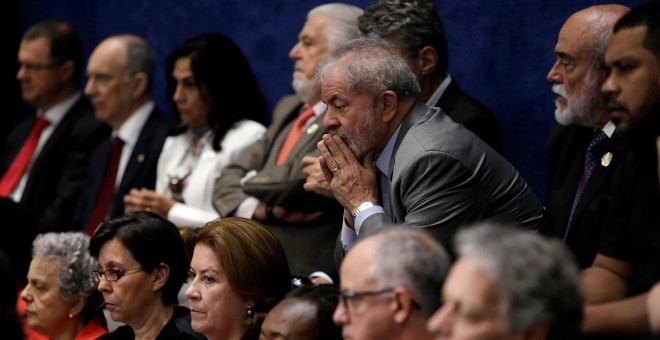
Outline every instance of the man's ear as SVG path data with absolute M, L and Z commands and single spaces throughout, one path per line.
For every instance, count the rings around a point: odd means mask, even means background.
M 383 92 L 380 96 L 381 102 L 383 106 L 383 110 L 382 119 L 384 123 L 388 123 L 395 118 L 398 106 L 398 100 L 397 102 L 398 97 L 395 92 L 391 91 L 392 90 L 388 90 Z
M 433 47 L 429 46 L 425 46 L 419 50 L 419 54 L 417 58 L 418 60 L 420 73 L 423 77 L 433 73 L 436 69 L 438 64 L 438 56 L 437 52 Z
M 401 324 L 405 323 L 411 316 L 414 310 L 414 309 L 418 308 L 409 292 L 403 287 L 398 287 L 394 289 L 393 295 L 394 303 L 395 303 L 394 320 L 396 323 Z
M 147 85 L 149 80 L 147 74 L 144 72 L 137 72 L 132 78 L 130 83 L 132 96 L 136 98 L 140 97 L 146 94 L 147 90 Z
M 73 78 L 74 74 L 74 62 L 71 60 L 67 60 L 59 66 L 59 73 L 63 80 L 64 79 L 69 79 Z

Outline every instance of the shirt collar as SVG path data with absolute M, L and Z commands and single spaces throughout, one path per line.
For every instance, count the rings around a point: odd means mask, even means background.
M 113 135 L 118 137 L 126 144 L 135 145 L 142 129 L 155 105 L 151 100 L 145 103 L 132 114 L 117 131 L 113 131 Z
M 439 100 L 453 79 L 451 77 L 448 73 L 445 78 L 438 88 L 435 90 L 431 97 L 427 100 L 426 105 L 431 107 L 432 106 L 437 106 L 437 104 Z
M 78 91 L 73 94 L 57 104 L 52 107 L 46 111 L 38 110 L 37 115 L 38 115 L 48 120 L 51 126 L 56 126 L 63 119 L 66 114 L 70 109 L 79 99 L 82 95 L 80 91 Z
M 377 159 L 375 163 L 376 168 L 382 173 L 389 178 L 389 165 L 390 161 L 393 151 L 395 142 L 400 131 L 401 125 L 399 125 L 393 134 L 388 141 L 385 147 Z
M 610 120 L 605 125 L 601 130 L 609 137 L 607 138 L 611 138 L 616 128 L 615 124 Z

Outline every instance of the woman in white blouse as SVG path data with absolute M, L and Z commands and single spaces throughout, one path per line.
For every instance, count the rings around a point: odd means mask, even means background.
M 154 212 L 168 219 L 181 228 L 197 228 L 219 217 L 212 203 L 212 192 L 215 180 L 220 174 L 222 168 L 235 159 L 244 148 L 262 136 L 266 129 L 263 124 L 266 116 L 265 102 L 246 59 L 237 45 L 228 38 L 219 34 L 207 33 L 196 37 L 176 47 L 167 59 L 168 93 L 175 103 L 181 122 L 166 141 L 159 159 L 156 190 L 134 189 L 124 198 L 127 212 L 146 210 Z

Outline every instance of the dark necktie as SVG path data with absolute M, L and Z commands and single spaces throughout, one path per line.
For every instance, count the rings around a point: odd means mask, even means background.
M 41 134 L 45 128 L 50 124 L 49 121 L 42 117 L 37 117 L 31 130 L 25 142 L 7 170 L 0 180 L 0 197 L 7 197 L 11 194 L 23 175 L 37 147 Z
M 283 143 L 277 158 L 276 163 L 278 165 L 283 164 L 293 147 L 302 134 L 305 126 L 308 120 L 314 115 L 313 107 L 308 107 L 303 111 L 301 112 L 287 135 L 286 139 Z
M 112 198 L 114 191 L 115 184 L 123 146 L 123 142 L 120 138 L 115 137 L 112 143 L 110 158 L 97 200 L 91 215 L 84 228 L 84 232 L 91 236 L 96 230 L 106 216 L 111 203 Z
M 590 177 L 597 163 L 599 152 L 604 144 L 608 139 L 607 135 L 602 130 L 598 130 L 594 134 L 588 146 L 585 156 L 583 173 L 578 186 L 572 206 L 568 224 L 566 230 L 565 238 L 566 238 L 574 217 L 575 210 L 586 187 Z

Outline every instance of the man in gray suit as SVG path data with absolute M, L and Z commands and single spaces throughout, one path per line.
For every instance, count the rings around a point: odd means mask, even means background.
M 542 214 L 542 205 L 515 168 L 498 153 L 461 125 L 454 122 L 439 108 L 430 108 L 418 100 L 420 89 L 414 74 L 392 44 L 382 39 L 364 38 L 349 42 L 334 50 L 319 70 L 323 100 L 328 106 L 323 126 L 331 132 L 324 135 L 318 146 L 321 153 L 319 162 L 332 196 L 344 206 L 344 223 L 341 236 L 342 250 L 347 251 L 357 240 L 387 224 L 395 223 L 419 226 L 432 233 L 449 250 L 457 228 L 465 225 L 486 220 L 515 223 L 535 230 Z M 324 188 L 307 186 L 308 189 L 323 192 Z
M 331 49 L 348 40 L 358 37 L 357 19 L 362 13 L 361 8 L 340 3 L 333 3 L 316 7 L 309 12 L 307 20 L 289 56 L 295 62 L 292 85 L 297 95 L 283 97 L 274 110 L 271 124 L 263 137 L 244 150 L 241 157 L 224 168 L 214 187 L 214 205 L 221 216 L 237 216 L 261 221 L 275 233 L 285 250 L 292 274 L 309 275 L 314 271 L 323 271 L 336 279 L 337 275 L 332 254 L 337 233 L 341 227 L 340 222 L 335 217 L 342 208 L 335 201 L 302 189 L 306 178 L 300 167 L 301 159 L 305 156 L 319 156 L 315 145 L 324 132 L 322 122 L 326 107 L 321 101 L 320 85 L 316 77 L 316 68 Z M 293 130 L 299 130 L 298 136 Z

